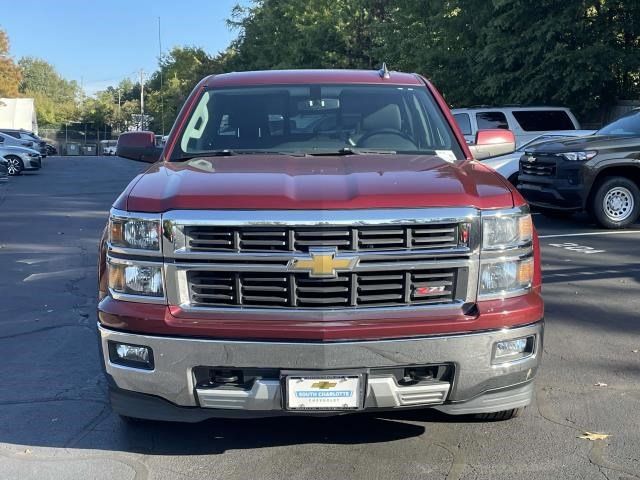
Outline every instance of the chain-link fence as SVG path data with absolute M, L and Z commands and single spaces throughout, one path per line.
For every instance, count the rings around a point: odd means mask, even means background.
M 115 147 L 119 133 L 112 130 L 108 127 L 101 129 L 92 128 L 88 126 L 85 128 L 76 128 L 74 124 L 74 128 L 67 127 L 53 128 L 40 128 L 38 132 L 39 136 L 54 146 L 60 155 L 97 155 L 110 154 L 110 147 Z

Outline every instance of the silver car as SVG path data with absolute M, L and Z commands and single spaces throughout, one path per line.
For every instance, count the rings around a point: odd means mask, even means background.
M 43 157 L 47 156 L 46 142 L 37 135 L 31 132 L 25 130 L 13 129 L 0 129 L 0 134 L 6 135 L 14 138 L 22 143 L 22 145 L 28 148 L 32 148 L 40 153 Z
M 39 170 L 42 166 L 42 158 L 41 154 L 33 149 L 15 146 L 5 145 L 0 141 L 0 156 L 6 160 L 8 173 L 11 176 L 19 175 L 23 170 Z

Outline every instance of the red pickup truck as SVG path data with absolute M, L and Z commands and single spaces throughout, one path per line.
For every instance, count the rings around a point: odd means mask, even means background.
M 487 419 L 510 419 L 530 403 L 543 340 L 543 306 L 538 242 L 526 202 L 506 180 L 474 159 L 441 96 L 428 81 L 418 75 L 384 70 L 378 71 L 305 70 L 231 73 L 207 77 L 197 85 L 182 109 L 164 148 L 157 149 L 152 132 L 123 133 L 116 147 L 120 156 L 154 163 L 134 179 L 114 203 L 100 247 L 98 329 L 112 407 L 122 418 L 194 422 L 213 417 L 258 417 L 278 415 L 319 415 L 429 407 L 451 414 L 478 414 Z M 514 145 L 511 132 L 479 131 L 475 148 L 478 152 Z

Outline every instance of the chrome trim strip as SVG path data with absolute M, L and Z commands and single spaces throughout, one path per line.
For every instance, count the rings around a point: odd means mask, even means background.
M 162 214 L 158 213 L 133 212 L 111 208 L 110 211 L 110 216 L 117 218 L 128 219 L 153 220 L 161 221 Z
M 278 320 L 323 321 L 328 322 L 344 320 L 346 315 L 351 320 L 389 320 L 390 316 L 398 316 L 400 321 L 425 319 L 426 315 L 435 316 L 458 316 L 466 302 L 459 300 L 444 304 L 358 307 L 330 308 L 325 309 L 268 307 L 204 307 L 192 306 L 189 302 L 188 292 L 178 296 L 176 302 L 186 299 L 188 300 L 180 305 L 169 299 L 169 304 L 176 304 L 184 311 L 191 314 L 207 314 L 224 316 L 225 318 L 234 315 L 242 315 L 244 320 L 254 320 L 263 321 Z
M 422 209 L 366 209 L 344 210 L 172 210 L 162 215 L 163 221 L 168 221 L 175 225 L 218 225 L 243 227 L 278 226 L 351 226 L 416 224 L 427 223 L 450 223 L 462 221 L 466 219 L 471 220 L 479 216 L 478 210 L 471 208 L 424 208 Z
M 441 269 L 463 267 L 470 267 L 473 262 L 467 259 L 453 260 L 423 260 L 416 262 L 408 258 L 403 262 L 378 262 L 371 264 L 366 263 L 364 264 L 358 263 L 348 271 L 353 272 L 364 272 L 398 270 L 435 269 Z M 235 271 L 239 272 L 248 271 L 262 272 L 293 273 L 288 267 L 288 263 L 279 264 L 275 263 L 202 263 L 195 264 L 189 263 L 167 263 L 168 267 L 172 266 L 178 270 L 209 271 Z M 343 258 L 341 255 L 335 258 Z M 498 258 L 494 263 L 500 260 Z
M 161 250 L 148 250 L 128 248 L 116 246 L 107 241 L 107 252 L 112 253 L 123 255 L 142 257 L 152 257 L 156 258 L 162 262 L 162 254 Z
M 259 263 L 263 260 L 267 260 L 271 263 L 279 261 L 284 264 L 288 263 L 291 259 L 306 254 L 302 252 L 290 251 L 256 252 L 240 253 L 233 251 L 222 251 L 213 253 L 205 252 L 188 251 L 184 249 L 174 251 L 172 257 L 176 263 L 206 261 L 215 260 L 228 261 L 242 259 L 243 263 L 250 262 Z M 410 249 L 378 250 L 374 252 L 345 250 L 340 250 L 336 256 L 345 256 L 358 255 L 360 263 L 381 259 L 412 258 L 410 259 L 423 258 L 436 259 L 440 257 L 467 259 L 473 252 L 469 247 L 458 247 L 449 249 Z

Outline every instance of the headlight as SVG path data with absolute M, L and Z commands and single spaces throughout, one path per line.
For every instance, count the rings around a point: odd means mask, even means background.
M 482 248 L 485 250 L 491 250 L 517 247 L 528 244 L 532 240 L 533 230 L 531 216 L 529 213 L 520 215 L 515 214 L 495 215 L 491 215 L 483 218 L 483 239 Z
M 151 250 L 160 251 L 160 224 L 159 220 L 153 220 L 137 218 L 117 217 L 112 216 L 110 219 L 110 242 L 113 246 L 136 249 Z
M 138 295 L 156 297 L 163 297 L 164 293 L 162 271 L 162 266 L 139 264 L 133 262 L 117 263 L 109 260 L 109 288 L 116 293 L 128 295 Z
M 497 261 L 489 263 L 483 263 L 481 266 L 479 292 L 480 296 L 498 296 L 520 291 L 530 288 L 532 284 L 534 271 L 534 262 L 532 257 L 520 260 Z
M 598 153 L 595 151 L 581 151 L 579 152 L 569 152 L 558 154 L 561 156 L 570 161 L 586 161 L 591 159 Z
M 525 294 L 531 289 L 534 275 L 533 240 L 533 226 L 531 216 L 526 207 L 500 211 L 484 212 L 482 216 L 482 244 L 478 293 L 480 299 L 494 299 Z

